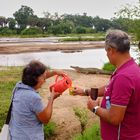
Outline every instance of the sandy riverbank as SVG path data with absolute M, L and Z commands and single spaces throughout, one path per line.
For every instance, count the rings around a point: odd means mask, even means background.
M 51 51 L 64 50 L 62 51 L 66 50 L 64 51 L 71 50 L 78 50 L 89 49 L 98 48 L 102 48 L 104 47 L 104 43 L 102 42 L 86 42 L 88 43 L 84 42 L 74 42 L 70 43 L 54 43 L 50 44 L 46 43 L 24 43 L 26 44 L 22 43 L 0 43 L 0 54 L 10 54 L 30 52 L 36 52 Z

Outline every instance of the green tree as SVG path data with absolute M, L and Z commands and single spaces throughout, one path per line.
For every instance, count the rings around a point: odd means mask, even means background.
M 64 14 L 60 17 L 64 20 L 62 21 L 68 21 L 74 24 L 74 26 L 78 26 L 89 27 L 93 27 L 93 18 L 91 16 L 87 16 L 86 12 L 85 14 L 84 12 L 83 15 L 75 14 L 77 15 L 65 14 Z
M 137 4 L 138 5 L 132 5 L 128 4 L 122 8 L 117 12 L 116 11 L 116 16 L 120 16 L 119 17 L 131 19 L 131 24 L 130 22 L 131 26 L 131 30 L 134 34 L 136 37 L 136 42 L 139 41 L 138 46 L 139 47 L 138 52 L 138 56 L 140 55 L 140 0 L 139 0 Z M 138 57 L 137 60 L 138 60 L 138 64 L 140 65 L 140 57 Z
M 7 23 L 7 21 L 5 17 L 1 16 L 0 17 L 0 27 L 5 27 Z
M 32 15 L 28 17 L 28 23 L 27 24 L 32 27 L 35 27 L 37 24 L 39 19 L 36 15 Z
M 57 13 L 55 13 L 55 17 L 48 12 L 44 12 L 44 17 L 42 22 L 43 22 L 44 27 L 42 29 L 47 32 L 48 32 L 48 29 L 51 28 L 49 27 L 54 25 L 54 21 L 55 19 L 58 20 L 58 16 L 59 17 Z
M 114 18 L 110 19 L 112 20 L 112 28 L 117 29 L 123 30 L 124 31 L 128 31 L 126 32 L 130 31 L 131 27 L 132 21 L 131 19 L 119 17 L 120 18 Z
M 44 18 L 38 18 L 37 26 L 43 30 L 45 27 L 45 22 L 46 22 Z
M 112 24 L 110 20 L 101 18 L 97 16 L 94 18 L 93 17 L 93 22 L 94 28 L 95 28 L 97 32 L 104 32 L 113 26 L 112 25 Z
M 59 25 L 53 25 L 55 26 L 50 26 L 48 30 L 48 33 L 51 33 L 55 35 L 60 34 L 62 33 L 61 26 Z
M 93 18 L 91 16 L 87 16 L 87 13 L 83 13 L 83 15 L 75 15 L 75 21 L 77 22 L 75 22 L 77 26 L 89 27 L 93 27 Z
M 62 35 L 63 34 L 68 34 L 72 32 L 72 25 L 68 22 L 62 22 L 58 25 L 60 25 Z
M 9 29 L 13 29 L 11 30 L 15 29 L 16 21 L 14 18 L 8 18 L 7 20 Z
M 128 23 L 126 24 L 130 26 L 130 29 L 128 29 L 136 35 L 136 39 L 139 40 L 140 40 L 140 34 L 139 36 L 140 32 L 140 0 L 139 0 L 137 4 L 138 5 L 132 5 L 128 4 L 122 7 L 119 11 L 114 14 L 118 17 L 130 19 Z
M 13 14 L 13 16 L 14 16 L 16 21 L 17 21 L 18 24 L 20 29 L 22 30 L 26 28 L 28 24 L 29 19 L 32 15 L 33 16 L 34 11 L 29 7 L 27 6 L 22 5 L 20 9 Z

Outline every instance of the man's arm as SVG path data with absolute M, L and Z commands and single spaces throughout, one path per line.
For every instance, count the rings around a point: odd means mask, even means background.
M 100 97 L 104 96 L 105 89 L 106 85 L 103 86 L 99 88 L 98 89 L 98 96 Z
M 119 125 L 122 121 L 123 120 L 126 109 L 126 106 L 123 106 L 111 105 L 111 108 L 109 110 L 101 108 L 98 108 L 98 109 L 96 113 L 99 117 L 111 124 L 115 125 Z
M 73 87 L 73 92 L 72 90 L 73 94 L 74 95 L 87 96 L 89 96 L 91 91 L 91 89 L 85 89 L 85 90 L 81 88 L 77 87 Z M 100 97 L 104 95 L 105 87 L 106 86 L 101 86 L 103 87 L 98 88 L 98 96 Z
M 98 97 L 102 97 L 104 95 L 105 87 L 106 86 L 101 86 L 103 87 L 98 88 Z M 90 95 L 91 89 L 85 89 L 84 92 L 85 92 L 84 95 Z
M 123 119 L 124 117 L 125 112 L 127 107 L 125 106 L 121 106 L 112 104 L 110 109 L 107 109 L 100 107 L 97 109 L 96 114 L 97 115 L 102 119 L 107 122 L 114 125 L 119 125 Z M 89 99 L 87 105 L 90 110 L 91 110 L 92 112 L 94 107 L 99 105 L 99 102 L 97 100 L 95 101 L 90 98 Z

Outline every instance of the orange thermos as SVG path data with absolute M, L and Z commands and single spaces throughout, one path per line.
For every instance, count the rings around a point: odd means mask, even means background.
M 62 94 L 65 90 L 71 87 L 72 83 L 71 79 L 66 75 L 65 74 L 60 77 L 63 77 L 59 80 L 57 79 L 61 76 L 57 75 L 55 81 L 55 83 L 54 84 L 50 86 L 50 90 L 51 92 L 53 87 L 54 89 L 54 91 Z

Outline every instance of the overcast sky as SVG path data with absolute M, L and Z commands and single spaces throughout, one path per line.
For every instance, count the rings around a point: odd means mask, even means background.
M 69 14 L 82 14 L 85 12 L 86 12 L 88 16 L 92 16 L 93 17 L 98 16 L 103 18 L 107 18 L 109 19 L 114 16 L 114 12 L 118 11 L 120 8 L 121 7 L 127 3 L 132 4 L 137 4 L 138 0 L 0 0 L 0 16 L 9 17 L 13 17 L 13 13 L 19 9 L 20 9 L 21 5 L 25 5 L 31 7 L 36 15 L 39 17 L 43 17 L 43 12 L 50 12 L 52 15 L 54 12 L 58 12 L 59 15 L 66 13 Z

